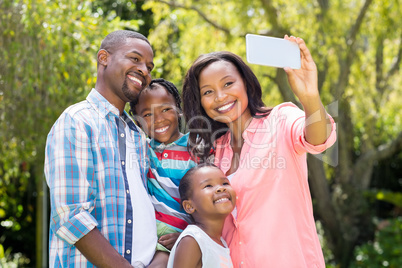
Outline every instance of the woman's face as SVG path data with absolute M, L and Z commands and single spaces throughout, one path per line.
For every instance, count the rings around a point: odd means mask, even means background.
M 202 70 L 199 76 L 199 84 L 201 100 L 201 104 L 208 116 L 214 120 L 222 123 L 229 124 L 234 123 L 240 119 L 244 122 L 251 118 L 251 116 L 248 105 L 247 89 L 241 76 L 237 69 L 231 62 L 223 61 L 218 61 L 210 64 Z

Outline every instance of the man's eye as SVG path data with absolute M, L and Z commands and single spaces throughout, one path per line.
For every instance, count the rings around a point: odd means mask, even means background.
M 138 62 L 140 60 L 136 57 L 131 57 L 131 58 L 134 62 Z
M 162 112 L 166 112 L 172 109 L 170 108 L 166 108 L 162 110 Z
M 153 115 L 150 113 L 143 115 L 143 117 L 148 117 Z

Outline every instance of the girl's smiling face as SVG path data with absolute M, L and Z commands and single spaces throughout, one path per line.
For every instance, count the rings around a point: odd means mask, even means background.
M 207 166 L 199 169 L 192 175 L 191 182 L 191 195 L 188 200 L 183 201 L 183 206 L 186 211 L 194 217 L 197 222 L 197 218 L 213 218 L 218 217 L 220 218 L 225 217 L 232 212 L 235 207 L 236 199 L 236 194 L 229 181 L 227 178 L 219 168 L 211 166 Z
M 243 122 L 247 121 L 251 116 L 248 106 L 248 101 L 247 90 L 244 81 L 236 67 L 231 63 L 227 61 L 216 61 L 207 66 L 200 72 L 199 79 L 199 84 L 201 100 L 201 104 L 208 116 L 216 121 L 227 124 L 234 123 L 241 118 Z
M 136 108 L 137 115 L 140 116 L 140 124 L 144 131 L 152 138 L 159 142 L 167 144 L 174 142 L 180 137 L 180 133 L 178 124 L 179 116 L 178 109 L 174 98 L 163 86 L 156 84 L 154 89 L 147 88 L 144 92 L 141 93 Z

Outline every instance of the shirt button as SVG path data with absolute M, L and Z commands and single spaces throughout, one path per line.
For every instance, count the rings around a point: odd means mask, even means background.
M 239 245 L 242 245 L 242 242 L 240 240 Z
M 126 249 L 126 253 L 129 254 L 132 252 L 128 249 L 127 251 Z
M 236 196 L 236 200 L 237 199 L 240 197 Z
M 123 137 L 125 136 L 124 133 L 121 133 L 120 136 Z
M 124 166 L 125 165 L 125 161 L 122 161 L 122 165 Z
M 131 224 L 132 222 L 130 218 L 127 222 L 129 223 L 127 224 Z
M 164 153 L 163 155 L 166 159 L 168 157 L 168 153 Z
M 126 190 L 127 194 L 129 194 L 129 190 Z

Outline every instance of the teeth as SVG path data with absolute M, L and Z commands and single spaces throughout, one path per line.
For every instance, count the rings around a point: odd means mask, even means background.
M 227 198 L 222 198 L 215 201 L 215 203 L 217 203 L 225 201 L 229 201 L 229 199 Z
M 233 101 L 232 103 L 230 103 L 226 105 L 219 108 L 218 107 L 218 111 L 222 111 L 228 109 L 229 108 L 233 105 Z
M 165 131 L 170 127 L 168 126 L 165 127 L 157 129 L 155 129 L 155 132 L 160 133 L 164 132 Z
M 142 85 L 142 84 L 141 80 L 137 79 L 137 78 L 132 76 L 128 76 L 129 79 L 141 85 Z

